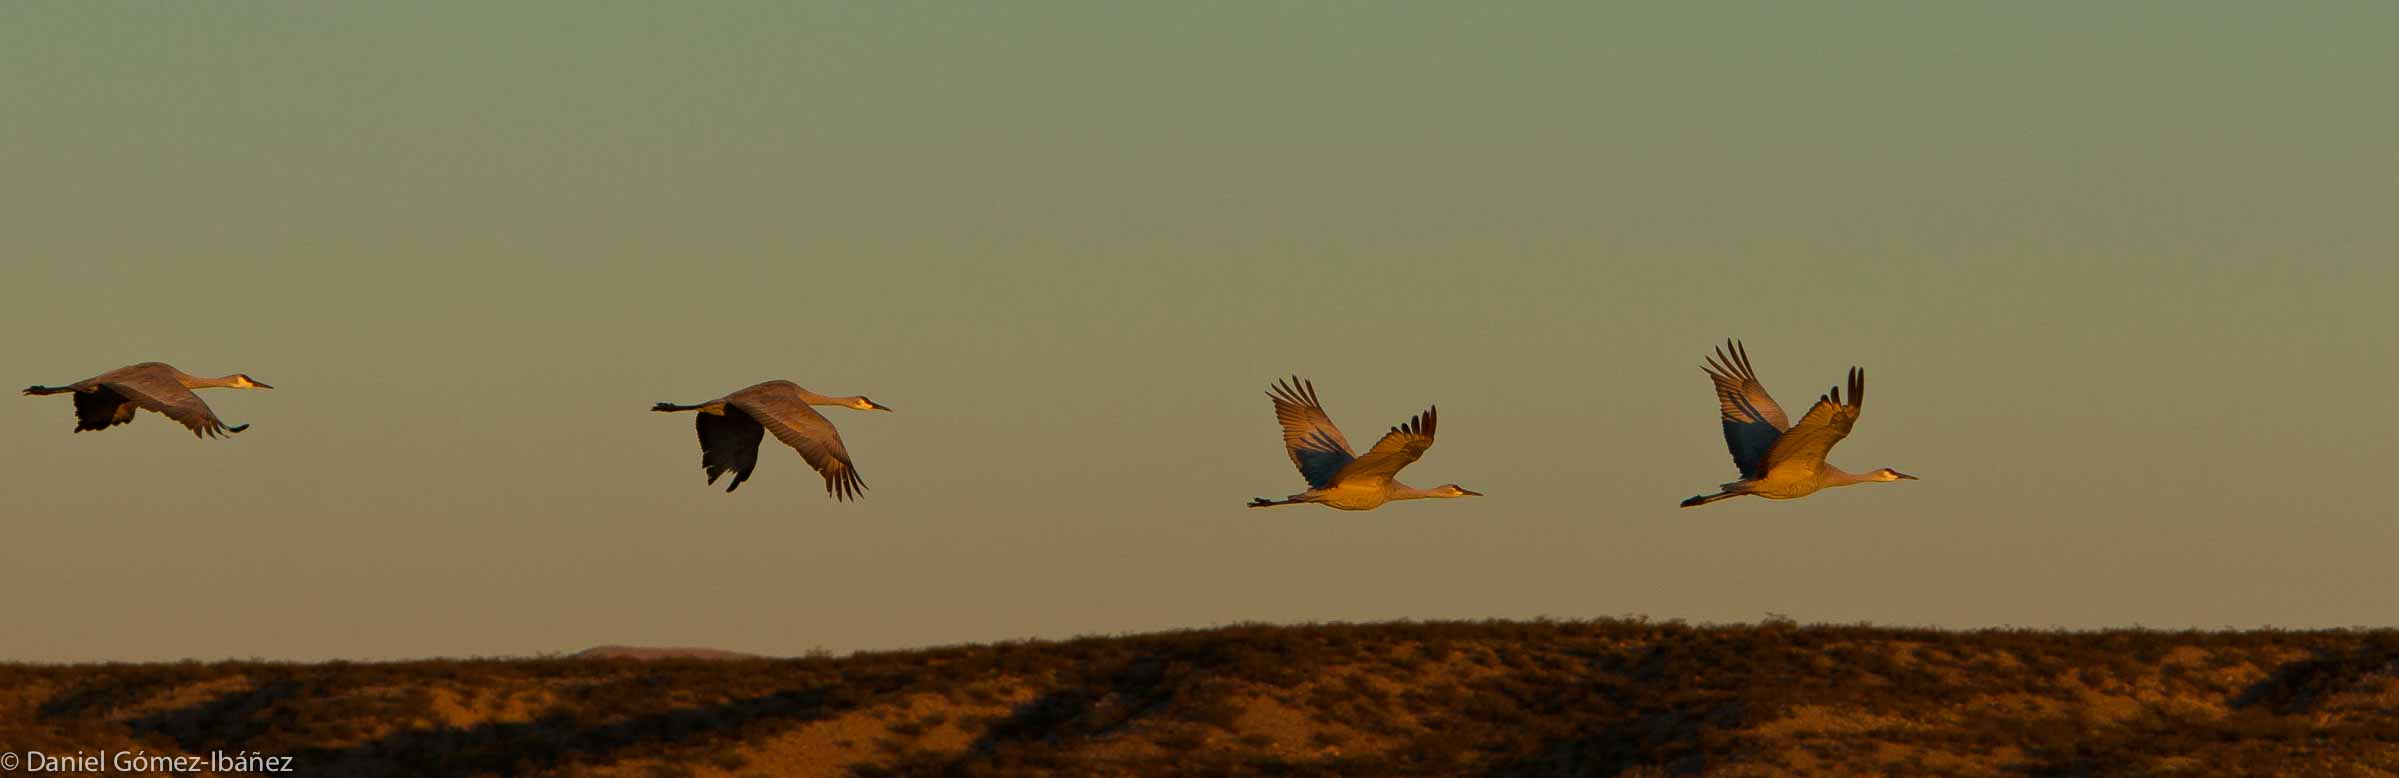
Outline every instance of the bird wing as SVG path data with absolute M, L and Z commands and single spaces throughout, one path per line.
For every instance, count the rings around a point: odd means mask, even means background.
M 796 396 L 781 392 L 745 390 L 727 398 L 726 405 L 746 414 L 779 440 L 799 452 L 808 463 L 824 476 L 829 494 L 839 500 L 856 500 L 865 487 L 835 427 Z
M 1770 471 L 1788 465 L 1803 466 L 1812 470 L 1821 466 L 1829 450 L 1849 434 L 1862 411 L 1863 370 L 1852 367 L 1848 377 L 1849 394 L 1846 404 L 1842 398 L 1840 386 L 1833 387 L 1814 404 L 1798 423 L 1782 434 L 1766 456 L 1766 469 Z
M 1323 409 L 1310 383 L 1294 376 L 1287 382 L 1279 381 L 1269 392 L 1290 458 L 1312 488 L 1324 488 L 1332 483 L 1337 473 L 1357 458 L 1347 441 Z
M 1768 453 L 1790 424 L 1785 413 L 1758 380 L 1743 346 L 1736 341 L 1728 340 L 1727 346 L 1719 349 L 1703 370 L 1709 375 L 1720 404 L 1721 423 L 1728 448 L 1744 479 L 1760 478 L 1764 474 Z
M 1406 466 L 1418 460 L 1434 442 L 1437 417 L 1437 407 L 1429 410 L 1390 430 L 1367 452 L 1342 469 L 1333 480 L 1337 482 L 1375 478 L 1389 479 Z
M 129 423 L 133 419 L 137 406 L 123 395 L 105 386 L 93 386 L 89 391 L 73 391 L 73 402 L 78 421 L 77 432 L 102 430 L 112 426 Z
M 197 436 L 218 436 L 241 431 L 244 427 L 228 428 L 202 399 L 170 377 L 144 373 L 117 377 L 97 384 L 97 388 L 113 392 L 136 406 L 160 413 L 184 425 Z M 130 414 L 118 409 L 114 415 L 129 418 Z
M 713 484 L 725 472 L 730 471 L 735 474 L 726 491 L 733 491 L 754 472 L 764 432 L 763 426 L 746 413 L 704 413 L 696 414 L 696 428 L 703 451 L 702 464 L 709 483 Z

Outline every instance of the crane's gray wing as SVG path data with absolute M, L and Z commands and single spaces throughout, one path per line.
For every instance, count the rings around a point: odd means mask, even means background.
M 88 391 L 75 391 L 72 398 L 78 421 L 77 432 L 102 430 L 109 427 L 128 423 L 133 419 L 138 406 L 123 395 L 105 386 L 94 386 Z
M 1843 401 L 1840 387 L 1836 386 L 1823 395 L 1801 420 L 1778 439 L 1766 457 L 1766 467 L 1769 472 L 1790 463 L 1813 469 L 1822 463 L 1831 448 L 1849 434 L 1862 411 L 1863 370 L 1853 367 L 1848 375 L 1849 395 L 1847 401 Z
M 830 422 L 796 397 L 771 396 L 744 392 L 728 398 L 727 405 L 748 415 L 777 439 L 798 451 L 808 463 L 823 475 L 829 494 L 839 500 L 853 500 L 859 498 L 865 487 L 837 431 Z
M 1719 400 L 1722 428 L 1728 448 L 1744 479 L 1761 478 L 1765 472 L 1768 453 L 1790 425 L 1784 412 L 1758 380 L 1742 345 L 1728 339 L 1727 347 L 1717 349 L 1716 355 L 1703 370 L 1709 375 Z
M 1288 383 L 1279 380 L 1269 392 L 1290 458 L 1312 488 L 1324 488 L 1332 483 L 1336 474 L 1357 458 L 1342 434 L 1328 417 L 1310 383 L 1293 376 Z
M 1404 467 L 1418 460 L 1434 442 L 1438 408 L 1432 408 L 1407 422 L 1390 430 L 1370 450 L 1342 469 L 1334 480 L 1343 482 L 1357 479 L 1392 478 Z
M 716 414 L 703 412 L 696 415 L 696 428 L 703 451 L 702 464 L 710 485 L 728 470 L 735 474 L 726 491 L 733 491 L 754 472 L 765 429 L 748 414 L 739 412 Z
M 249 425 L 227 427 L 209 406 L 191 391 L 172 379 L 145 374 L 132 376 L 124 376 L 97 384 L 98 389 L 111 391 L 139 407 L 163 414 L 187 427 L 196 436 L 221 436 L 242 431 Z

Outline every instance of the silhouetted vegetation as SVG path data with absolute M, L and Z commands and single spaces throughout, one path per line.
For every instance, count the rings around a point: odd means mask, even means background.
M 1940 631 L 1769 623 L 1726 627 L 1609 620 L 1236 627 L 1145 635 L 790 659 L 566 659 L 297 664 L 247 662 L 72 666 L 0 665 L 0 749 L 62 753 L 141 749 L 154 753 L 251 752 L 292 756 L 307 775 L 958 775 L 1618 776 L 1769 775 L 2399 775 L 2399 634 L 2385 631 L 2159 632 Z

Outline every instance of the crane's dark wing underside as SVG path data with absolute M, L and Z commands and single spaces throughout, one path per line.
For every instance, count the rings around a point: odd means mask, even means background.
M 1355 459 L 1337 443 L 1318 436 L 1302 446 L 1290 447 L 1289 452 L 1307 484 L 1313 489 L 1323 489 L 1332 485 L 1340 471 Z
M 696 427 L 703 450 L 702 464 L 711 485 L 726 472 L 734 472 L 734 477 L 725 491 L 732 492 L 755 471 L 760 445 L 764 436 L 764 428 L 744 412 L 733 411 L 721 414 L 701 413 L 696 415 Z
M 1725 420 L 1721 422 L 1726 443 L 1734 461 L 1744 480 L 1752 480 L 1762 477 L 1766 471 L 1766 460 L 1775 443 L 1784 434 L 1771 424 L 1763 421 L 1743 422 Z
M 1784 412 L 1758 380 L 1743 345 L 1730 339 L 1703 367 L 1720 402 L 1720 416 L 1727 447 L 1744 480 L 1762 478 L 1766 472 L 1769 452 L 1790 425 Z
M 1312 490 L 1330 487 L 1339 472 L 1357 458 L 1344 437 L 1323 409 L 1311 383 L 1294 376 L 1288 381 L 1278 381 L 1269 391 L 1289 456 Z
M 130 400 L 106 386 L 99 386 L 88 392 L 77 391 L 73 393 L 73 402 L 78 421 L 77 432 L 103 430 L 109 427 L 129 423 L 134 417 L 137 406 Z

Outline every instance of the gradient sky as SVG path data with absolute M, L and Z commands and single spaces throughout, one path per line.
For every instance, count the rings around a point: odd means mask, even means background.
M 203 443 L 158 416 L 78 436 L 65 398 L 9 398 L 0 417 L 0 658 L 35 661 L 523 655 L 633 642 L 788 654 L 1275 621 L 1627 616 L 2085 628 L 2387 625 L 2399 606 L 2390 467 L 2398 459 L 2399 103 L 2388 99 L 2399 4 L 1651 4 L 1358 3 L 147 3 L 17 2 L 0 9 L 0 329 L 10 387 L 71 382 L 136 360 L 252 375 L 278 389 L 203 395 L 245 435 Z M 1856 363 L 1870 370 L 1872 405 L 1835 463 L 1906 470 L 1924 480 L 1682 510 L 1675 503 L 1733 478 L 1700 359 L 1727 336 L 1745 339 L 1764 381 L 1794 413 Z M 1262 390 L 1293 371 L 1309 376 L 1354 442 L 1439 403 L 1442 442 L 1404 475 L 1421 486 L 1455 481 L 1490 496 L 1357 512 L 1240 506 L 1299 490 Z M 890 404 L 892 415 L 830 409 L 872 490 L 862 503 L 835 504 L 796 454 L 777 447 L 736 495 L 703 485 L 689 417 L 647 413 L 654 401 L 698 402 L 768 377 Z

